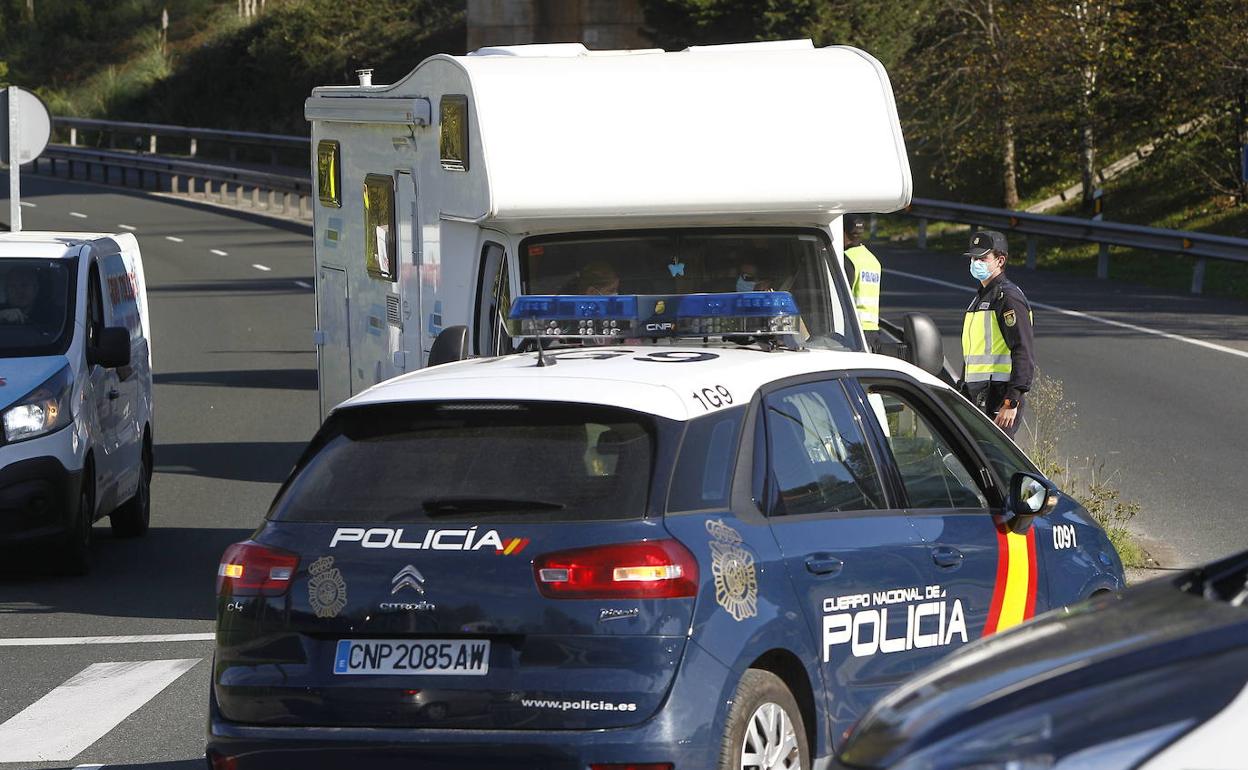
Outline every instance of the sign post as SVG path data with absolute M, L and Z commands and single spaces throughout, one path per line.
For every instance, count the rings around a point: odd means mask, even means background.
M 9 86 L 4 98 L 0 99 L 0 161 L 9 167 L 10 228 L 13 233 L 22 230 L 20 200 L 20 165 L 36 160 L 46 147 L 51 134 L 51 118 L 46 106 L 35 94 L 15 86 Z

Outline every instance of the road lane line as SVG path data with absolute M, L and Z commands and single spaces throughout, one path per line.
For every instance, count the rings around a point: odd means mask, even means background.
M 25 207 L 32 208 L 37 207 L 37 204 L 30 202 L 24 201 L 20 201 L 20 206 Z
M 216 638 L 214 633 L 183 633 L 179 634 L 129 635 L 81 637 L 46 637 L 42 638 L 22 637 L 0 639 L 0 647 L 53 646 L 67 646 L 146 643 L 180 642 L 189 641 L 210 641 Z
M 92 664 L 5 722 L 0 725 L 0 762 L 27 762 L 68 761 L 88 748 L 198 663 L 201 658 L 128 662 L 109 662 Z
M 1248 352 L 1217 344 L 1151 328 L 1114 320 L 1086 313 L 1039 302 L 1029 301 L 1032 307 L 1048 310 L 1069 316 L 1165 338 L 1248 359 Z M 975 292 L 975 288 L 897 270 L 889 270 L 891 274 L 897 275 L 936 285 L 971 293 Z
M 312 285 L 306 282 L 298 280 L 294 282 L 296 285 L 306 289 L 312 289 L 313 287 Z
M 172 242 L 179 243 L 184 242 L 184 239 L 174 236 L 166 236 L 165 239 Z
M 271 271 L 271 268 L 261 264 L 253 264 L 252 267 L 258 270 L 264 271 L 266 272 Z
M 82 765 L 78 765 L 72 770 L 102 770 L 106 766 L 102 764 L 84 764 Z
M 88 218 L 88 215 L 78 212 L 71 211 L 69 213 L 71 217 L 80 218 L 84 219 Z
M 215 255 L 225 257 L 223 256 L 228 256 L 228 253 L 222 250 L 216 249 L 211 249 L 210 252 Z
M 116 225 L 121 229 L 129 231 L 134 231 L 138 229 L 134 226 L 126 224 L 120 224 Z

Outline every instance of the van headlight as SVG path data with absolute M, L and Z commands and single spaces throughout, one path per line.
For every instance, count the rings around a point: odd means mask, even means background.
M 3 411 L 3 421 L 5 440 L 10 443 L 40 436 L 57 430 L 71 423 L 73 418 L 71 411 L 72 377 L 70 367 L 67 365 L 24 397 Z

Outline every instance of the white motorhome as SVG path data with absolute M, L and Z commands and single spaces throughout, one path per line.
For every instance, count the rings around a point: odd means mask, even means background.
M 315 217 L 317 329 L 321 413 L 379 381 L 426 365 L 435 339 L 444 328 L 466 327 L 468 354 L 491 355 L 512 349 L 502 320 L 514 295 L 576 293 L 671 294 L 759 289 L 790 290 L 801 309 L 808 345 L 860 349 L 864 344 L 843 273 L 839 217 L 846 212 L 892 212 L 909 205 L 911 176 L 890 83 L 877 59 L 844 45 L 816 49 L 808 40 L 688 48 L 684 51 L 587 51 L 580 43 L 487 48 L 465 56 L 434 55 L 394 85 L 319 86 L 306 103 L 318 189 Z

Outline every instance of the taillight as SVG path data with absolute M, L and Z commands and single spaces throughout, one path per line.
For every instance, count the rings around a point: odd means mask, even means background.
M 604 545 L 552 553 L 537 558 L 534 563 L 535 576 L 540 592 L 547 597 L 577 599 L 659 598 L 693 597 L 697 594 L 698 570 L 696 559 L 685 547 L 675 540 L 657 540 L 622 544 Z
M 268 547 L 252 541 L 245 541 L 231 545 L 227 548 L 220 562 L 217 579 L 217 595 L 222 596 L 274 596 L 283 594 L 288 589 L 299 560 L 298 556 L 289 552 Z

